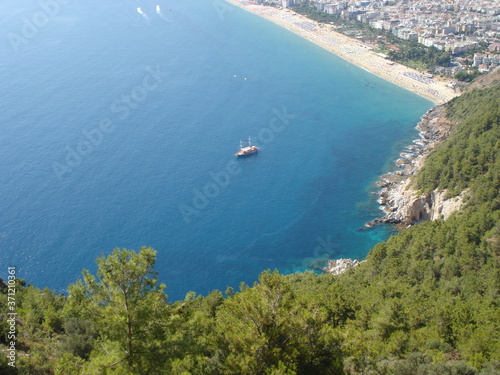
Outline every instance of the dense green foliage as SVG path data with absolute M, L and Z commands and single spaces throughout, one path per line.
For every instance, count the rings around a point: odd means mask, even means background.
M 427 192 L 437 188 L 450 190 L 450 195 L 455 195 L 467 188 L 473 188 L 476 193 L 481 195 L 477 199 L 485 202 L 494 200 L 498 194 L 500 173 L 500 84 L 495 87 L 483 90 L 474 90 L 464 94 L 448 103 L 447 113 L 450 119 L 458 124 L 453 127 L 454 135 L 438 148 L 433 151 L 427 159 L 424 167 L 417 177 L 416 183 L 417 188 Z
M 458 73 L 455 76 L 456 79 L 465 82 L 470 82 L 474 80 L 479 74 L 479 70 L 477 69 L 475 69 L 471 71 L 465 71 L 465 70 Z
M 450 119 L 456 123 L 453 136 L 433 152 L 415 183 L 421 190 L 448 189 L 453 196 L 466 188 L 469 199 L 463 210 L 447 219 L 421 223 L 401 232 L 375 247 L 360 266 L 340 276 L 306 273 L 287 275 L 266 271 L 253 286 L 242 285 L 239 290 L 215 291 L 206 296 L 189 293 L 184 300 L 170 303 L 153 269 L 157 253 L 148 247 L 136 252 L 118 249 L 98 259 L 98 270 L 95 276 L 84 270 L 82 279 L 69 287 L 67 296 L 29 286 L 18 280 L 16 298 L 18 312 L 16 369 L 8 366 L 5 356 L 0 351 L 0 374 L 108 374 L 390 374 L 405 375 L 422 374 L 491 375 L 500 373 L 500 169 L 498 154 L 500 143 L 499 105 L 500 89 L 498 85 L 491 89 L 467 93 L 451 102 L 448 109 Z M 0 281 L 0 345 L 7 345 L 6 289 Z
M 412 42 L 407 45 L 400 46 L 400 50 L 396 52 L 391 50 L 389 53 L 389 58 L 396 61 L 406 64 L 417 61 L 423 65 L 426 69 L 430 70 L 437 66 L 442 66 L 446 67 L 449 66 L 451 59 L 451 55 L 447 52 L 441 51 L 434 47 L 426 47 L 416 42 Z

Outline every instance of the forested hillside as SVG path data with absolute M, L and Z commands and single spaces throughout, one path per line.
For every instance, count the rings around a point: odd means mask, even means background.
M 242 285 L 240 290 L 215 291 L 204 297 L 190 292 L 183 301 L 168 302 L 166 287 L 158 283 L 154 267 L 156 252 L 148 247 L 136 252 L 120 249 L 98 259 L 97 275 L 84 271 L 82 279 L 69 286 L 67 296 L 16 281 L 16 368 L 12 367 L 4 353 L 0 353 L 0 374 L 306 374 L 421 374 L 492 375 L 500 372 L 500 84 L 484 90 L 473 90 L 448 103 L 448 116 L 455 123 L 452 137 L 432 152 L 413 183 L 421 190 L 446 189 L 452 196 L 466 189 L 468 198 L 462 210 L 448 219 L 421 223 L 399 233 L 370 251 L 366 261 L 353 270 L 339 276 L 308 273 L 284 276 L 267 270 L 253 286 Z M 0 344 L 4 350 L 10 346 L 6 285 L 0 282 Z

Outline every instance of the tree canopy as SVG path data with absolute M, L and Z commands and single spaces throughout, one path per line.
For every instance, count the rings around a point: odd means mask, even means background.
M 360 265 L 339 276 L 309 272 L 285 275 L 265 270 L 254 285 L 241 285 L 240 290 L 214 291 L 206 296 L 188 293 L 183 301 L 170 302 L 154 268 L 157 251 L 144 247 L 139 252 L 119 248 L 97 259 L 97 274 L 84 271 L 81 279 L 69 286 L 66 296 L 16 280 L 17 322 L 17 367 L 10 366 L 4 353 L 0 351 L 0 374 L 13 374 L 83 374 L 276 374 L 428 374 L 491 375 L 500 373 L 500 111 L 500 84 L 492 88 L 468 92 L 448 104 L 448 116 L 455 123 L 452 137 L 429 154 L 424 167 L 414 180 L 415 187 L 423 191 L 446 189 L 452 196 L 466 189 L 468 199 L 462 210 L 446 220 L 427 221 L 402 231 L 374 247 Z M 7 287 L 0 279 L 0 346 L 8 348 Z

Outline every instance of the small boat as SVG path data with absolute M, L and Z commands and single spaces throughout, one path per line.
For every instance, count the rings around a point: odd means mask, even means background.
M 251 144 L 251 140 L 249 137 L 248 141 L 248 145 L 244 147 L 243 146 L 243 142 L 246 142 L 246 140 L 242 141 L 240 141 L 240 151 L 234 154 L 236 156 L 244 156 L 249 155 L 255 153 L 259 150 L 259 147 L 252 145 Z

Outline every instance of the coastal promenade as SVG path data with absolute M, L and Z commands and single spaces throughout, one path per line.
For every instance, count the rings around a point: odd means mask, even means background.
M 320 24 L 290 10 L 283 10 L 272 7 L 257 4 L 244 0 L 225 0 L 230 3 L 263 17 L 311 41 L 344 59 L 380 77 L 416 93 L 430 100 L 436 104 L 442 104 L 459 95 L 451 86 L 452 81 L 434 77 L 430 78 L 416 70 L 391 61 L 379 55 L 369 46 L 335 31 L 331 25 Z

